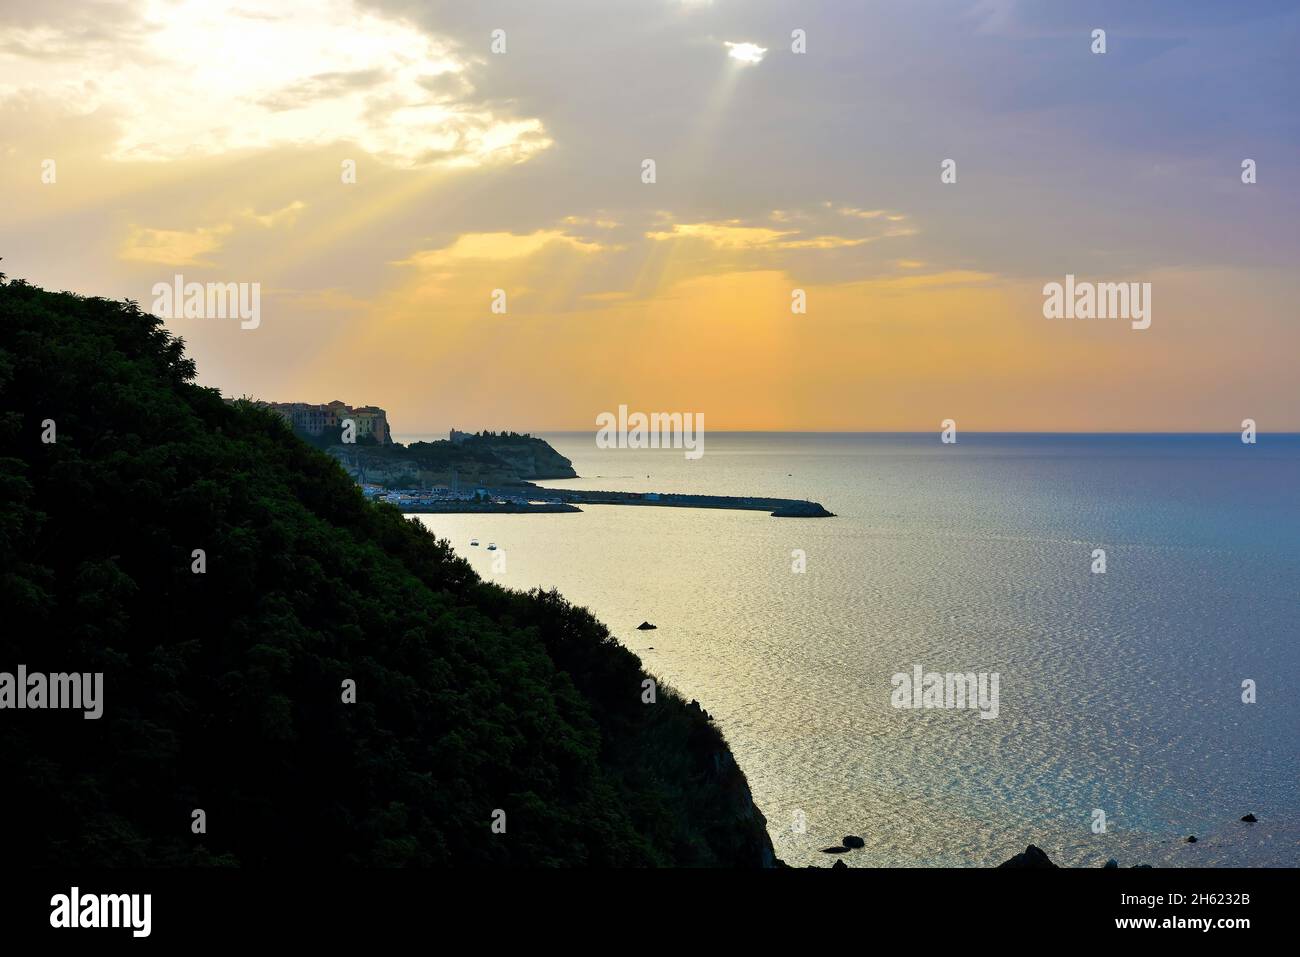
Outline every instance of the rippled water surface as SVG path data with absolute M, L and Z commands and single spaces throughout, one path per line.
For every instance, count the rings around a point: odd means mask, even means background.
M 1060 863 L 1247 864 L 1300 865 L 1300 613 L 1300 437 L 1263 436 L 1254 447 L 1227 436 L 961 436 L 956 446 L 941 446 L 937 435 L 707 434 L 703 458 L 689 462 L 680 451 L 599 450 L 587 433 L 546 436 L 583 477 L 554 486 L 812 498 L 838 514 L 833 520 L 778 519 L 754 512 L 584 505 L 583 514 L 418 516 L 486 576 L 513 587 L 553 586 L 597 614 L 654 674 L 712 712 L 746 772 L 780 857 L 795 865 L 831 862 L 819 849 L 857 833 L 867 846 L 846 856 L 849 865 L 988 865 L 1034 842 Z M 920 664 L 926 671 L 999 673 L 999 715 L 986 721 L 973 711 L 892 708 L 891 676 Z M 489 540 L 505 551 L 505 573 L 493 571 Z M 1258 703 L 1242 704 L 1244 679 L 1258 682 Z M 1095 547 L 1107 551 L 1106 574 L 1090 571 Z M 1092 833 L 1094 808 L 1106 812 L 1107 833 Z M 795 549 L 806 552 L 807 572 L 792 572 Z M 658 631 L 634 630 L 644 618 Z M 1260 824 L 1238 823 L 1250 811 Z

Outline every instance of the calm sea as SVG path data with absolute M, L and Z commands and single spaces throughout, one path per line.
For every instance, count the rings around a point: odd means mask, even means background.
M 843 858 L 852 866 L 990 865 L 1034 843 L 1065 864 L 1278 865 L 1300 865 L 1300 436 L 1265 436 L 1249 447 L 1237 435 L 1165 436 L 961 435 L 957 445 L 942 446 L 937 435 L 707 433 L 703 458 L 690 462 L 680 450 L 599 450 L 589 433 L 546 435 L 583 477 L 554 486 L 812 498 L 838 514 L 833 520 L 778 519 L 759 513 L 585 505 L 583 514 L 418 516 L 486 576 L 514 588 L 553 587 L 595 612 L 659 680 L 700 701 L 724 731 L 767 819 L 778 855 L 795 866 L 832 863 L 820 849 L 855 833 L 867 844 Z M 972 710 L 894 708 L 891 678 L 918 665 L 926 671 L 999 674 L 998 716 L 987 720 Z M 1097 548 L 1106 550 L 1106 573 L 1092 572 Z M 1256 704 L 1241 701 L 1247 679 L 1256 683 Z M 792 570 L 801 551 L 807 570 Z

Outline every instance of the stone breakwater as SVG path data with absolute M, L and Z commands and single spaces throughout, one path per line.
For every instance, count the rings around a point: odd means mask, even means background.
M 401 511 L 413 514 L 482 513 L 507 514 L 566 513 L 578 513 L 582 510 L 575 505 L 561 502 L 536 502 L 450 500 L 438 502 L 396 505 Z
M 745 496 L 722 496 L 676 493 L 650 493 L 562 490 L 547 489 L 546 492 L 555 494 L 556 500 L 576 504 L 603 504 L 766 511 L 775 517 L 835 517 L 819 503 L 802 500 Z

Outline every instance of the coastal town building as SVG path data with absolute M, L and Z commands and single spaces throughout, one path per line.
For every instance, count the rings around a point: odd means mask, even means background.
M 349 414 L 341 417 L 351 417 L 356 423 L 358 437 L 371 436 L 380 444 L 385 444 L 389 442 L 388 428 L 385 410 L 372 406 L 364 406 L 350 410 Z
M 370 436 L 379 444 L 390 444 L 392 440 L 385 410 L 376 406 L 352 407 L 338 399 L 324 404 L 315 404 L 299 402 L 263 402 L 257 403 L 282 416 L 296 432 L 319 437 L 327 428 L 337 428 L 350 418 L 355 424 L 357 438 Z
M 312 435 L 321 435 L 325 426 L 325 417 L 323 407 L 304 403 L 270 403 L 268 407 L 283 416 L 290 424 L 293 430 Z

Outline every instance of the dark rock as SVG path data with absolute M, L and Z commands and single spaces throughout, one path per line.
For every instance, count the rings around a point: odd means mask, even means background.
M 1246 815 L 1239 820 L 1246 823 L 1257 823 L 1257 818 L 1251 812 Z
M 1194 835 L 1186 838 L 1186 843 L 1197 843 L 1198 839 Z
M 1149 864 L 1136 864 L 1132 865 L 1131 869 L 1153 869 L 1153 866 Z
M 845 847 L 851 849 L 856 849 L 863 848 L 865 844 L 864 840 L 860 837 L 853 835 L 848 835 L 843 838 L 841 843 Z
M 657 626 L 648 622 L 649 621 L 643 621 L 638 627 L 637 625 L 637 630 L 656 630 Z
M 1116 859 L 1111 858 L 1104 864 L 1104 869 L 1117 869 L 1119 865 Z
M 997 866 L 1001 868 L 1053 868 L 1057 867 L 1043 851 L 1030 843 L 1025 851 Z
M 847 869 L 847 864 L 842 860 L 838 860 L 833 864 L 832 869 Z
M 843 846 L 833 846 L 831 847 L 823 848 L 821 853 L 832 854 L 840 854 L 847 853 L 848 848 Z
M 692 700 L 687 707 L 707 721 L 713 721 L 712 717 L 709 712 L 702 707 L 697 700 L 693 699 Z

